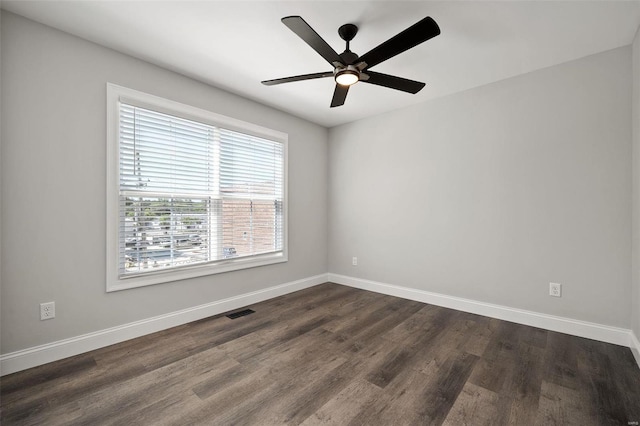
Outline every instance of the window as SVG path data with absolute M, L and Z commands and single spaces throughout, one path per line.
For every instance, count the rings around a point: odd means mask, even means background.
M 175 102 L 110 84 L 107 88 L 108 116 L 107 291 L 112 291 L 286 261 L 286 169 L 287 135 Z

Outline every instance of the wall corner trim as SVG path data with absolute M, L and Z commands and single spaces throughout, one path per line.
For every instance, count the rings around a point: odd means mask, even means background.
M 639 368 L 640 368 L 640 342 L 637 337 L 633 331 L 631 331 L 630 334 L 630 348 L 634 356 Z
M 619 345 L 631 348 L 640 367 L 640 344 L 631 330 L 594 323 L 498 305 L 405 287 L 337 274 L 329 273 L 329 281 L 335 283 L 371 291 L 462 311 L 535 327 Z
M 156 332 L 222 313 L 327 282 L 328 274 L 325 273 L 255 291 L 154 317 L 82 335 L 10 353 L 0 356 L 0 377 L 9 374 L 69 357 Z

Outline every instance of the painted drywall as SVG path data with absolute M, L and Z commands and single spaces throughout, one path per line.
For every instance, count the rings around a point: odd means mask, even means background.
M 2 317 L 2 271 L 2 243 L 1 245 L 2 237 L 2 174 L 0 171 L 0 320 Z M 0 82 L 2 81 L 2 16 L 3 12 L 0 8 Z M 0 101 L 0 166 L 2 163 L 2 104 Z M 0 354 L 2 354 L 2 335 L 0 331 Z M 2 88 L 0 83 L 0 99 L 2 98 Z
M 632 295 L 631 299 L 632 303 L 632 328 L 636 337 L 640 338 L 640 27 L 632 45 L 632 54 L 633 62 L 632 67 L 633 83 L 632 115 L 633 153 L 633 185 L 632 200 L 633 204 L 632 213 L 633 240 L 632 261 Z
M 343 275 L 624 328 L 630 326 L 631 180 L 631 49 L 627 46 L 418 105 L 331 129 L 329 135 L 329 272 Z M 563 297 L 554 299 L 548 295 L 550 281 L 563 284 Z M 358 266 L 351 266 L 352 256 L 358 256 Z
M 327 272 L 327 129 L 253 102 L 12 14 L 5 11 L 2 15 L 2 209 L 2 352 L 6 353 L 148 318 Z M 107 81 L 288 133 L 289 137 L 289 259 L 286 263 L 112 293 L 105 293 L 106 91 Z M 39 302 L 56 301 L 56 319 L 39 321 Z

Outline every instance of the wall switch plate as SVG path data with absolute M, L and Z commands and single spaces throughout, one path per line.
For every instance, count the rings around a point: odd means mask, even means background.
M 41 303 L 40 306 L 40 314 L 41 320 L 46 320 L 55 318 L 55 302 L 49 302 L 45 303 Z
M 549 286 L 549 295 L 555 297 L 561 297 L 562 293 L 562 285 L 559 283 L 550 283 Z
M 352 266 L 357 266 L 358 262 L 358 261 L 357 257 L 352 257 Z

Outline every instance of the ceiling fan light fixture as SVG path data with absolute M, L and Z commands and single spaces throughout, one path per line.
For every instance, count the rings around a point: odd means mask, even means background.
M 344 86 L 350 86 L 354 84 L 359 81 L 359 71 L 351 65 L 345 68 L 337 70 L 335 76 L 335 80 L 337 84 Z

